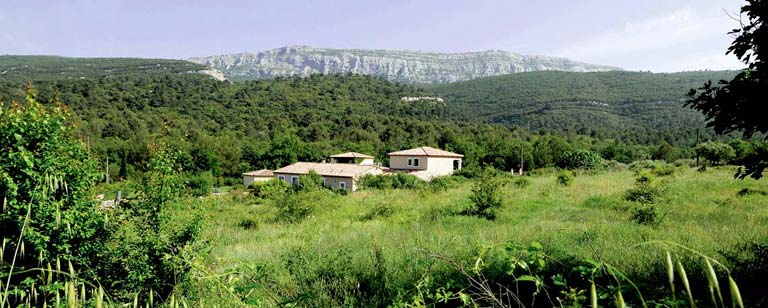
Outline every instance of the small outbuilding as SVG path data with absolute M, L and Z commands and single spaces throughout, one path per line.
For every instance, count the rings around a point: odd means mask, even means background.
M 253 182 L 264 181 L 268 181 L 275 177 L 272 171 L 265 169 L 261 169 L 263 170 L 254 171 L 243 173 L 243 183 L 246 187 L 250 186 Z

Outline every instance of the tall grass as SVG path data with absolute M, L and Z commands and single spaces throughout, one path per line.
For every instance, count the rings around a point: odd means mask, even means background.
M 666 253 L 681 255 L 680 248 L 651 248 L 634 245 L 655 240 L 675 242 L 725 263 L 723 256 L 745 243 L 765 243 L 768 236 L 762 228 L 768 221 L 768 198 L 754 194 L 739 197 L 737 193 L 742 189 L 767 190 L 767 182 L 751 180 L 732 181 L 733 169 L 714 167 L 703 173 L 688 169 L 670 173 L 665 198 L 656 204 L 668 213 L 663 222 L 653 226 L 641 225 L 630 221 L 632 203 L 622 197 L 634 184 L 634 174 L 628 171 L 582 174 L 569 186 L 558 185 L 554 173 L 529 177 L 530 184 L 522 187 L 508 184 L 502 191 L 504 203 L 495 221 L 457 215 L 468 206 L 472 181 L 444 190 L 383 190 L 361 191 L 348 196 L 331 196 L 317 202 L 325 205 L 300 223 L 289 224 L 275 221 L 275 209 L 266 201 L 235 193 L 228 196 L 203 200 L 208 209 L 208 226 L 203 237 L 212 244 L 211 250 L 198 261 L 202 270 L 194 273 L 189 293 L 196 303 L 211 304 L 222 301 L 231 303 L 256 302 L 263 306 L 285 304 L 331 306 L 385 306 L 410 297 L 427 272 L 433 281 L 460 283 L 462 277 L 445 265 L 425 255 L 424 251 L 438 252 L 451 260 L 472 260 L 479 248 L 490 244 L 542 242 L 548 256 L 564 264 L 577 260 L 592 259 L 612 265 L 634 281 L 651 297 L 663 297 L 656 285 L 670 285 Z M 701 285 L 708 285 L 700 260 L 682 255 L 674 260 L 675 267 L 684 267 L 688 286 L 678 285 L 675 294 L 685 289 L 684 301 L 693 293 L 702 301 Z M 217 288 L 211 277 L 237 282 L 243 292 L 208 292 Z M 387 296 L 369 297 L 372 286 L 382 287 Z M 754 294 L 745 294 L 743 300 L 760 301 Z M 250 220 L 249 228 L 240 227 L 244 219 Z M 387 215 L 370 214 L 375 210 Z M 733 273 L 737 281 L 740 273 Z

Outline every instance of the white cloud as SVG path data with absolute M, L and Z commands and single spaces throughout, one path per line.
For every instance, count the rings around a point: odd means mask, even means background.
M 557 55 L 595 63 L 615 65 L 629 69 L 661 71 L 711 69 L 724 69 L 739 68 L 738 61 L 732 56 L 724 56 L 725 51 L 730 41 L 727 32 L 735 26 L 735 22 L 726 16 L 724 12 L 713 9 L 702 11 L 687 7 L 668 13 L 642 20 L 626 22 L 621 29 L 611 29 L 585 38 L 578 44 L 566 47 L 556 52 Z

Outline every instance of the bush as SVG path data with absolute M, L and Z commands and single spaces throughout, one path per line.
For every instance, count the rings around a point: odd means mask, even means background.
M 267 181 L 261 181 L 253 182 L 249 187 L 252 191 L 255 197 L 259 198 L 268 199 L 274 199 L 286 193 L 290 188 L 291 190 L 291 185 L 284 181 L 279 179 L 274 178 Z
M 450 176 L 444 176 L 440 177 L 434 178 L 427 182 L 426 187 L 433 192 L 446 191 L 450 188 L 452 188 L 465 181 L 464 177 Z
M 518 176 L 512 181 L 513 185 L 518 188 L 523 188 L 527 187 L 530 183 L 529 179 L 525 177 L 519 176 Z
M 493 173 L 493 169 L 485 169 L 483 176 L 474 184 L 470 198 L 472 202 L 472 207 L 465 212 L 468 214 L 483 217 L 490 220 L 495 219 L 497 210 L 503 205 L 501 193 L 502 184 L 498 178 Z
M 295 223 L 299 222 L 313 214 L 318 209 L 326 208 L 334 204 L 333 199 L 337 194 L 335 191 L 324 189 L 314 189 L 316 190 L 289 191 L 271 199 L 270 203 L 277 209 L 276 220 L 282 222 Z M 344 191 L 346 194 L 346 189 L 339 189 L 338 192 Z
M 475 179 L 481 177 L 483 173 L 482 169 L 476 166 L 472 166 L 468 167 L 463 167 L 462 169 L 458 170 L 453 173 L 456 176 L 465 177 L 463 178 L 470 179 Z
M 570 186 L 572 183 L 574 179 L 574 173 L 570 171 L 564 170 L 560 172 L 559 172 L 557 176 L 557 183 L 563 186 Z
M 642 172 L 636 179 L 635 186 L 626 192 L 624 199 L 628 201 L 637 202 L 644 204 L 655 204 L 662 194 L 662 190 L 655 182 L 655 177 L 651 174 L 647 172 Z
M 656 226 L 661 223 L 662 217 L 658 212 L 655 206 L 651 205 L 644 205 L 635 209 L 629 220 L 639 224 L 652 226 Z
M 559 167 L 567 169 L 596 169 L 604 167 L 604 162 L 601 156 L 594 152 L 586 150 L 576 150 L 574 151 L 568 151 L 564 153 L 558 165 Z
M 237 225 L 244 229 L 248 230 L 250 229 L 254 229 L 258 227 L 258 222 L 252 219 L 248 218 L 249 219 L 245 219 L 241 220 L 239 224 Z
M 306 198 L 305 194 L 288 193 L 284 194 L 281 198 L 274 200 L 274 204 L 278 211 L 277 210 L 276 220 L 284 222 L 293 223 L 299 222 L 311 214 L 314 210 L 313 200 Z
M 710 165 L 717 165 L 730 162 L 731 160 L 735 159 L 736 155 L 735 151 L 729 144 L 720 142 L 706 142 L 698 145 L 694 149 L 697 156 L 701 157 L 701 158 L 710 163 Z
M 384 204 L 380 204 L 373 207 L 365 214 L 360 217 L 360 221 L 367 221 L 372 220 L 378 217 L 385 218 L 389 217 L 395 212 L 392 208 Z
M 189 177 L 186 183 L 191 195 L 197 197 L 204 196 L 208 195 L 212 191 L 214 178 L 210 172 L 205 172 L 207 173 L 203 173 Z
M 393 176 L 387 175 L 378 175 L 366 174 L 358 180 L 358 185 L 362 190 L 369 189 L 380 189 L 378 190 L 387 189 L 392 189 L 393 185 Z
M 323 178 L 312 169 L 308 174 L 299 176 L 298 183 L 292 187 L 297 192 L 301 191 L 305 191 L 316 190 L 324 188 L 323 183 Z
M 400 172 L 399 172 L 392 178 L 392 187 L 395 189 L 413 189 L 421 187 L 425 182 L 416 176 Z

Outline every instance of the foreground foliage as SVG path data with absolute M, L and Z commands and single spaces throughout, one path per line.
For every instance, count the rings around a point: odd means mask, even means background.
M 127 302 L 133 300 L 150 303 L 157 297 L 166 298 L 188 270 L 185 260 L 200 229 L 200 221 L 194 209 L 186 208 L 183 214 L 170 207 L 184 190 L 177 176 L 176 152 L 161 142 L 152 147 L 152 155 L 139 197 L 110 210 L 100 207 L 91 189 L 100 175 L 84 143 L 74 138 L 71 123 L 72 115 L 65 106 L 57 102 L 49 106 L 38 103 L 32 89 L 28 87 L 24 103 L 12 102 L 8 108 L 0 106 L 0 175 L 0 194 L 3 198 L 0 214 L 0 229 L 3 239 L 0 255 L 0 270 L 3 280 L 0 307 L 59 305 L 62 294 L 66 294 L 67 305 L 77 297 L 84 301 L 87 286 L 93 299 L 109 302 Z

